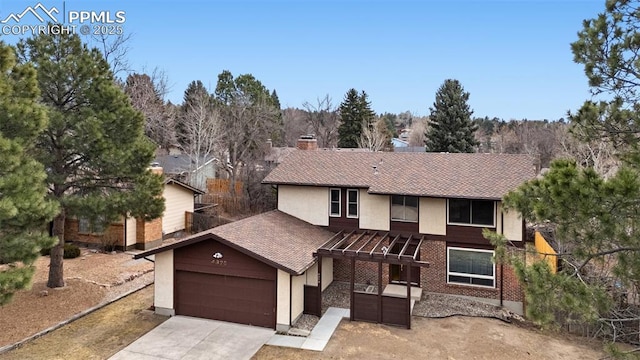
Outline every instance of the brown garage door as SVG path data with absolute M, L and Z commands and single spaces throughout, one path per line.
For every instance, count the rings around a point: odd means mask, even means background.
M 175 283 L 176 289 L 176 314 L 225 321 L 271 328 L 275 328 L 275 282 L 271 280 L 257 279 L 224 275 L 218 275 L 187 271 L 176 271 Z

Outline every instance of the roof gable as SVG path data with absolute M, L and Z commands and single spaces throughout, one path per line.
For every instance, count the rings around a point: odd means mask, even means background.
M 260 261 L 289 273 L 296 275 L 304 273 L 315 261 L 313 253 L 334 234 L 317 226 L 312 225 L 294 217 L 275 210 L 243 219 L 211 229 L 183 239 L 169 243 L 134 256 L 137 259 L 207 240 L 214 239 Z
M 522 183 L 535 177 L 535 169 L 532 159 L 527 155 L 514 154 L 452 153 L 412 153 L 313 151 L 296 151 L 291 154 L 265 178 L 264 183 L 277 184 L 368 188 L 369 193 L 380 194 L 392 194 L 434 197 L 449 197 L 499 199 Z
M 205 194 L 205 191 L 201 190 L 190 185 L 177 180 L 172 178 L 168 178 L 164 180 L 165 185 L 176 185 L 196 194 L 202 195 Z

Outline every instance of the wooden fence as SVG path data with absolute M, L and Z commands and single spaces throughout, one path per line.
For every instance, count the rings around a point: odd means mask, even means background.
M 230 194 L 230 183 L 231 183 L 229 179 L 207 179 L 207 194 L 215 194 L 217 195 Z M 235 184 L 235 189 L 236 195 L 242 195 L 243 187 L 243 183 L 237 180 Z

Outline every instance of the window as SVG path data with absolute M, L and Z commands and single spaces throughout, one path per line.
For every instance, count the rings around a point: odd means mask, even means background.
M 451 199 L 450 199 L 448 201 L 448 222 L 454 224 L 465 224 L 483 226 L 495 226 L 495 205 L 494 201 L 488 200 Z
M 87 234 L 94 233 L 103 233 L 105 229 L 104 222 L 104 217 L 100 216 L 92 223 L 90 219 L 82 217 L 78 218 L 78 232 Z
M 340 217 L 341 215 L 341 193 L 340 189 L 330 189 L 330 216 L 335 217 Z
M 347 192 L 347 217 L 352 218 L 358 218 L 358 199 L 359 195 L 357 189 L 348 189 Z
M 391 214 L 391 220 L 398 221 L 414 222 L 418 222 L 418 197 L 410 196 L 392 195 Z
M 449 247 L 448 250 L 448 257 L 447 282 L 449 283 L 494 287 L 495 281 L 495 265 L 493 261 L 494 252 L 490 250 L 466 249 Z

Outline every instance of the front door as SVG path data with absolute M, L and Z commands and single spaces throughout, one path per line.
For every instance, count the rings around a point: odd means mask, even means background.
M 391 264 L 389 270 L 389 282 L 392 283 L 406 284 L 407 274 L 407 266 L 403 265 Z M 411 269 L 411 278 L 410 280 L 412 285 L 420 286 L 420 267 L 412 266 Z M 395 244 L 391 252 L 397 254 L 399 253 L 404 245 L 404 242 L 400 242 Z M 420 259 L 420 255 L 418 252 L 418 259 Z
M 401 265 L 391 264 L 389 272 L 390 279 L 390 283 L 406 284 L 407 274 L 407 265 Z M 411 266 L 411 285 L 419 286 L 420 282 L 420 267 Z

